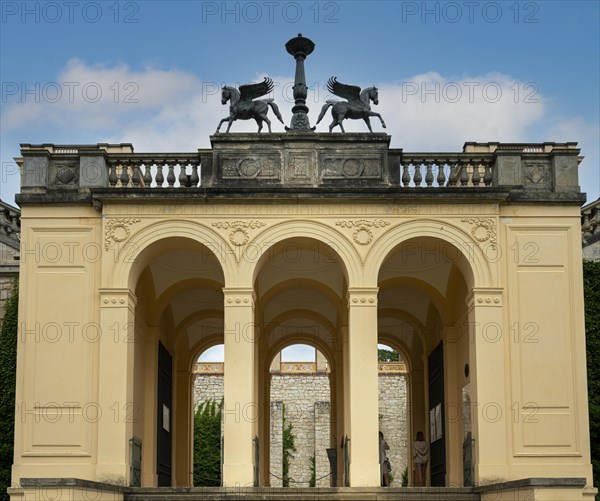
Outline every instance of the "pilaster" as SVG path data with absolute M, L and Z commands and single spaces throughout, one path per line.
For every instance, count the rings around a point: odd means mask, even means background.
M 349 288 L 348 296 L 349 319 L 347 348 L 349 365 L 347 374 L 349 391 L 348 415 L 350 446 L 350 486 L 355 487 L 375 487 L 380 485 L 378 403 L 377 320 L 377 287 L 370 288 Z
M 224 358 L 225 362 L 224 377 L 224 450 L 223 485 L 227 487 L 239 486 L 248 487 L 254 486 L 254 442 L 260 409 L 256 400 L 256 375 L 257 371 L 255 327 L 254 320 L 254 292 L 252 288 L 226 287 L 224 291 Z
M 470 333 L 469 354 L 471 373 L 473 432 L 475 453 L 474 480 L 476 484 L 488 482 L 509 477 L 508 466 L 508 449 L 511 439 L 508 435 L 507 418 L 511 414 L 507 404 L 505 335 L 503 337 L 503 289 L 493 288 L 474 288 L 466 297 L 469 320 Z
M 134 332 L 134 316 L 137 297 L 128 289 L 100 289 L 100 317 L 102 337 L 100 341 L 99 360 L 99 399 L 98 404 L 102 417 L 98 421 L 98 451 L 96 473 L 96 480 L 106 482 L 129 485 L 130 446 L 129 441 L 133 435 L 133 422 L 125 417 L 133 404 L 133 362 L 135 337 Z

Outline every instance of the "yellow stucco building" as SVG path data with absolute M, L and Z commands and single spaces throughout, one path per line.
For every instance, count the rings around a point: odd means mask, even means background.
M 40 490 L 51 488 L 65 499 L 149 499 L 158 486 L 192 486 L 192 374 L 199 352 L 224 342 L 224 409 L 223 484 L 226 488 L 269 487 L 269 367 L 281 349 L 296 342 L 312 345 L 325 355 L 331 374 L 331 447 L 337 449 L 339 493 L 379 487 L 377 343 L 393 346 L 407 363 L 409 405 L 408 436 L 423 430 L 432 450 L 427 485 L 465 493 L 460 499 L 592 500 L 583 307 L 580 208 L 583 198 L 578 185 L 579 150 L 574 143 L 512 144 L 466 143 L 461 153 L 410 153 L 391 148 L 386 134 L 231 134 L 212 135 L 211 148 L 191 153 L 134 153 L 132 145 L 22 145 L 21 233 L 20 328 L 18 356 L 12 501 L 38 499 Z

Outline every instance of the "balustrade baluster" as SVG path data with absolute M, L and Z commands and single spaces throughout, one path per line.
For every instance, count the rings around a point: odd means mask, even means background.
M 479 170 L 479 160 L 477 160 L 473 163 L 473 167 L 472 180 L 473 186 L 479 186 L 481 178 Z
M 460 186 L 467 186 L 469 180 L 468 169 L 469 163 L 465 163 L 461 165 L 459 180 L 460 180 Z
M 427 187 L 431 187 L 433 184 L 434 178 L 432 170 L 433 162 L 429 161 L 425 163 L 426 167 L 426 173 L 425 180 Z
M 117 162 L 113 160 L 109 162 L 110 167 L 109 178 L 108 176 L 109 184 L 111 187 L 115 187 L 118 181 L 118 178 L 116 172 Z
M 179 180 L 180 188 L 183 188 L 187 187 L 188 183 L 188 178 L 186 174 L 186 166 L 187 162 L 183 160 L 180 164 L 180 169 Z
M 484 176 L 483 178 L 485 186 L 489 186 L 493 183 L 492 182 L 493 179 L 491 162 L 489 161 L 484 161 Z
M 158 188 L 162 188 L 164 183 L 163 167 L 163 163 L 159 160 L 156 161 L 157 167 L 157 173 L 155 178 L 156 184 Z
M 133 188 L 134 187 L 139 187 L 141 183 L 141 175 L 139 163 L 138 161 L 132 161 L 132 175 L 131 180 Z
M 415 187 L 420 187 L 420 186 L 422 182 L 421 167 L 421 163 L 419 162 L 415 162 L 415 171 L 413 179 L 414 181 Z
M 144 184 L 145 187 L 149 188 L 151 187 L 152 179 L 151 167 L 150 166 L 152 162 L 148 161 L 144 163 L 145 167 L 145 170 L 143 178 Z
M 404 187 L 408 187 L 410 183 L 409 164 L 410 163 L 405 163 L 403 166 L 402 182 Z
M 174 173 L 175 161 L 173 161 L 168 164 L 168 168 L 167 181 L 169 187 L 174 187 L 174 185 L 176 178 Z
M 197 187 L 198 184 L 200 180 L 199 178 L 198 169 L 198 165 L 194 162 L 192 165 L 192 172 L 190 180 L 191 184 L 191 187 Z
M 461 166 L 459 161 L 457 161 L 456 164 L 452 165 L 451 164 L 450 171 L 448 182 L 448 186 L 455 186 L 457 185 L 459 173 Z
M 438 170 L 437 181 L 439 187 L 443 187 L 445 184 L 446 178 L 444 170 L 444 167 L 445 163 L 442 159 L 442 161 L 436 161 L 438 166 Z
M 128 186 L 130 178 L 129 173 L 129 168 L 128 164 L 123 162 L 122 164 L 121 162 L 121 175 L 120 177 L 121 185 L 123 188 Z

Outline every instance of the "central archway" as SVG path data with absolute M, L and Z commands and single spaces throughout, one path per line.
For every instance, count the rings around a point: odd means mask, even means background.
M 256 325 L 261 334 L 258 338 L 259 396 L 261 415 L 259 429 L 261 485 L 281 485 L 277 473 L 271 471 L 270 444 L 272 407 L 270 402 L 273 359 L 287 346 L 300 343 L 315 347 L 327 361 L 330 384 L 330 436 L 326 448 L 335 448 L 336 438 L 343 436 L 343 349 L 342 332 L 347 319 L 344 299 L 347 294 L 347 270 L 341 258 L 331 246 L 313 238 L 293 237 L 277 242 L 266 251 L 258 262 L 254 277 L 254 289 L 256 296 Z

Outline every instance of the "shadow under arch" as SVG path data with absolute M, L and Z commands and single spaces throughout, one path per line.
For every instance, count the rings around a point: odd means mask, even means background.
M 250 242 L 246 247 L 240 261 L 239 276 L 241 283 L 254 284 L 259 273 L 269 258 L 272 249 L 277 245 L 287 240 L 292 241 L 296 239 L 305 239 L 316 242 L 329 248 L 332 256 L 337 256 L 337 263 L 345 278 L 348 286 L 362 283 L 362 269 L 360 256 L 349 240 L 344 237 L 339 231 L 325 224 L 313 221 L 296 220 L 279 223 L 259 234 L 257 238 Z
M 322 282 L 314 279 L 304 278 L 295 278 L 292 280 L 288 280 L 277 283 L 267 290 L 261 295 L 260 302 L 265 305 L 272 299 L 282 292 L 294 289 L 302 288 L 314 290 L 322 294 L 329 299 L 334 306 L 338 309 L 343 308 L 343 301 L 333 289 Z
M 427 282 L 413 277 L 408 277 L 402 276 L 399 277 L 387 279 L 379 284 L 379 288 L 380 292 L 398 287 L 415 289 L 420 292 L 433 303 L 441 319 L 444 323 L 448 322 L 446 300 L 438 290 Z
M 132 235 L 126 244 L 120 250 L 115 258 L 116 262 L 109 270 L 107 280 L 109 288 L 127 288 L 134 290 L 140 275 L 153 259 L 166 252 L 174 250 L 192 250 L 215 258 L 220 267 L 224 284 L 236 283 L 237 267 L 233 254 L 228 244 L 215 232 L 200 224 L 188 221 L 163 221 L 149 226 Z
M 445 221 L 424 220 L 406 222 L 390 229 L 379 239 L 372 246 L 365 262 L 365 279 L 378 280 L 379 274 L 386 260 L 396 248 L 412 239 L 429 238 L 441 241 L 456 248 L 460 256 L 455 263 L 462 273 L 468 288 L 481 287 L 491 287 L 493 283 L 493 275 L 490 264 L 478 243 L 463 229 Z M 368 284 L 374 287 L 378 284 Z
M 414 329 L 414 334 L 420 342 L 421 349 L 425 352 L 427 346 L 425 336 L 425 326 L 415 317 L 409 313 L 391 308 L 383 308 L 378 310 L 378 318 L 393 318 L 401 320 L 408 324 L 412 324 Z M 401 338 L 405 336 L 403 333 L 400 337 L 399 335 L 390 333 L 391 338 L 398 342 L 402 342 L 405 346 L 407 344 L 403 341 L 399 341 L 399 337 Z
M 312 336 L 299 334 L 298 332 L 289 333 L 276 340 L 271 344 L 267 343 L 266 349 L 265 359 L 270 366 L 276 354 L 288 346 L 295 344 L 306 344 L 315 348 L 321 352 L 327 359 L 331 367 L 333 367 L 334 354 L 336 343 L 335 333 L 336 333 L 334 326 L 323 316 L 309 310 L 294 310 L 280 314 L 271 321 L 265 333 L 266 341 L 276 327 L 287 325 L 285 321 L 299 318 L 299 315 L 305 318 L 311 319 L 323 326 L 327 331 L 331 340 L 331 346 L 328 345 L 325 340 Z
M 205 289 L 222 294 L 223 285 L 213 280 L 200 277 L 196 277 L 179 281 L 165 289 L 156 300 L 156 307 L 151 316 L 151 321 L 157 323 L 165 310 L 169 305 L 172 299 L 176 297 L 179 293 L 194 289 Z

